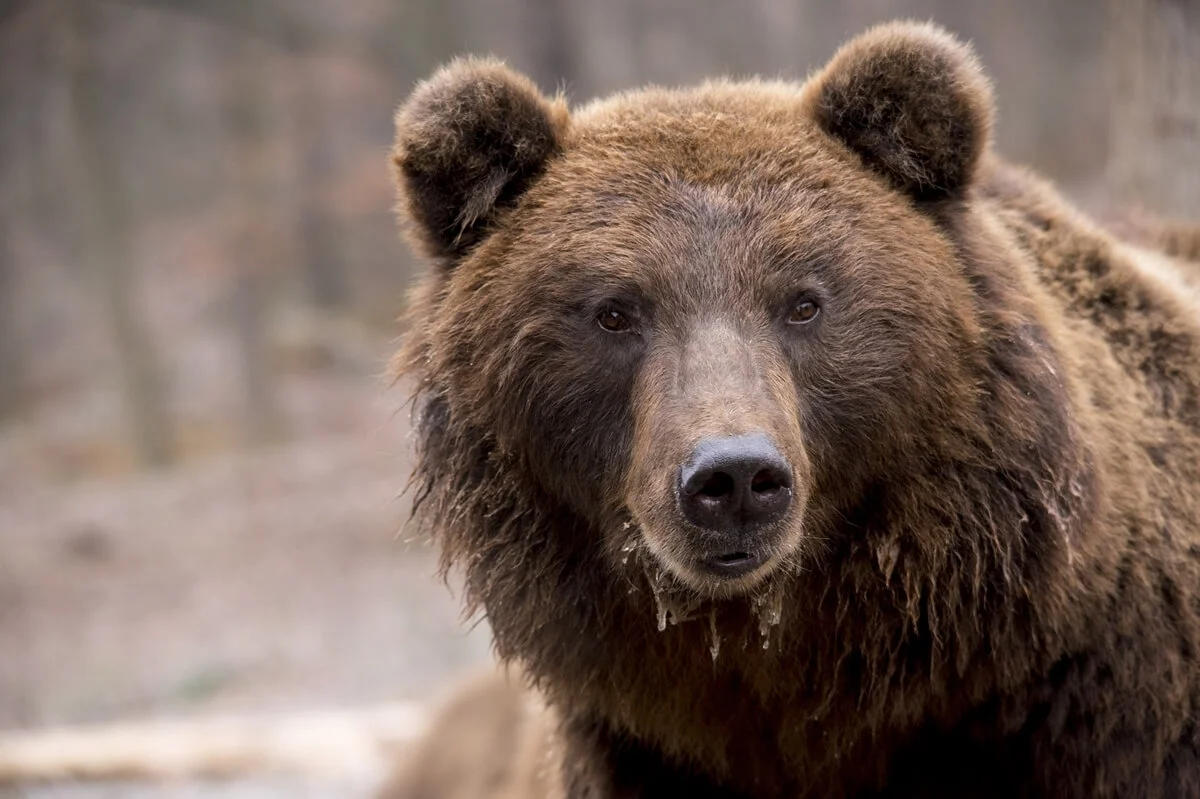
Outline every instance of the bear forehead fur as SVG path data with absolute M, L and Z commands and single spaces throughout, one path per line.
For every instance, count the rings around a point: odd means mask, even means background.
M 840 796 L 856 792 L 1154 796 L 1199 791 L 1196 726 L 1200 528 L 1200 316 L 1193 265 L 1120 242 L 1072 209 L 1047 185 L 990 154 L 991 89 L 970 51 L 936 26 L 896 23 L 859 36 L 806 84 L 714 82 L 694 89 L 633 91 L 571 112 L 495 61 L 459 60 L 420 86 L 397 115 L 396 165 L 402 214 L 432 267 L 414 292 L 398 371 L 417 385 L 418 514 L 442 548 L 444 567 L 463 569 L 468 603 L 489 618 L 501 657 L 519 662 L 561 717 L 567 795 Z M 676 475 L 702 439 L 763 432 L 790 466 L 792 501 L 779 521 L 738 539 L 768 564 L 737 581 L 695 569 L 726 546 L 681 519 Z M 810 325 L 786 321 L 800 301 L 820 309 Z M 607 313 L 621 322 L 613 331 L 597 323 Z

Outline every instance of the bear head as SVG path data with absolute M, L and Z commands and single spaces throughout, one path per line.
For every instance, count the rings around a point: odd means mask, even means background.
M 1004 286 L 973 269 L 995 254 L 969 217 L 971 193 L 987 158 L 992 114 L 991 90 L 970 49 L 933 25 L 895 22 L 853 40 L 805 84 L 714 81 L 690 90 L 643 89 L 571 110 L 495 60 L 457 60 L 420 85 L 398 112 L 394 159 L 402 218 L 433 267 L 414 292 L 398 372 L 414 380 L 418 398 L 418 499 L 449 564 L 466 568 L 468 597 L 486 609 L 505 652 L 507 614 L 527 620 L 563 598 L 545 585 L 573 585 L 580 596 L 639 581 L 644 572 L 655 588 L 717 602 L 751 595 L 818 564 L 886 482 L 900 494 L 909 475 L 955 480 L 948 467 L 1003 455 L 1014 494 L 1041 492 L 1055 451 L 1074 452 L 1068 405 L 1034 309 L 989 316 L 980 306 Z M 944 551 L 947 542 L 930 539 L 917 545 Z

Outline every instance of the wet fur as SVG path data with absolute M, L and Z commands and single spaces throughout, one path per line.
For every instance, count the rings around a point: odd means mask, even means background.
M 1148 261 L 1076 212 L 1050 187 L 989 153 L 990 91 L 969 51 L 932 26 L 898 24 L 860 36 L 806 85 L 716 82 L 688 91 L 646 89 L 592 105 L 571 116 L 492 62 L 459 62 L 431 79 L 401 111 L 395 165 L 416 245 L 441 264 L 416 289 L 397 371 L 417 386 L 418 516 L 441 546 L 444 567 L 463 570 L 469 605 L 489 618 L 500 657 L 521 664 L 562 717 L 563 787 L 568 797 L 990 796 L 1190 796 L 1200 792 L 1197 730 L 1200 524 L 1200 304 Z M 669 463 L 693 425 L 717 424 L 718 412 L 679 419 L 667 379 L 675 358 L 649 370 L 637 354 L 597 350 L 567 311 L 638 283 L 692 310 L 721 307 L 746 320 L 783 279 L 761 264 L 810 263 L 846 314 L 829 316 L 827 337 L 781 356 L 754 351 L 762 384 L 747 402 L 810 465 L 800 533 L 781 568 L 739 599 L 680 580 L 644 542 L 679 547 L 656 487 L 630 478 Z M 528 113 L 491 115 L 496 107 L 543 110 L 535 149 L 522 144 Z M 468 96 L 481 79 L 501 104 L 449 105 L 427 99 Z M 482 162 L 476 139 L 445 139 L 444 130 L 489 130 Z M 434 138 L 469 149 L 421 160 Z M 462 175 L 484 175 L 482 195 L 461 182 Z M 605 285 L 588 287 L 597 262 Z

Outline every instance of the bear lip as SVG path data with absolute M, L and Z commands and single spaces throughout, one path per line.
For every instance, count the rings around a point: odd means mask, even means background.
M 745 551 L 734 551 L 709 557 L 697 562 L 698 569 L 709 575 L 720 578 L 734 578 L 744 576 L 752 572 L 765 563 L 761 553 Z

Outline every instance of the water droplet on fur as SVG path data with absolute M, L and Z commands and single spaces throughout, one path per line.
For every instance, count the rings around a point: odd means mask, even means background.
M 635 535 L 630 535 L 620 549 L 622 556 L 621 561 L 622 565 L 627 565 L 631 555 L 635 553 L 640 548 L 641 543 Z M 627 521 L 624 526 L 627 530 L 631 525 Z
M 657 623 L 657 628 L 659 632 L 665 631 L 667 619 L 667 608 L 664 595 L 663 584 L 663 574 L 660 570 L 656 570 L 650 581 L 656 607 Z
M 885 581 L 890 580 L 899 558 L 900 550 L 898 542 L 894 539 L 889 539 L 881 544 L 876 552 L 877 562 Z
M 715 606 L 710 609 L 709 620 L 710 618 L 710 633 L 711 639 L 710 652 L 714 665 L 717 661 L 720 649 L 721 640 L 717 629 L 716 616 L 716 610 Z
M 668 611 L 668 622 L 673 626 L 695 619 L 695 612 L 699 606 L 700 602 L 696 599 L 692 599 L 682 600 L 676 597 L 672 597 L 665 600 Z
M 668 623 L 674 626 L 693 619 L 702 602 L 699 598 L 687 593 L 681 594 L 672 592 L 672 580 L 660 569 L 656 569 L 652 576 L 648 570 L 647 574 L 655 602 L 657 627 L 660 632 L 665 630 Z
M 779 624 L 782 616 L 783 594 L 783 585 L 776 585 L 766 593 L 755 596 L 752 601 L 752 607 L 759 620 L 759 632 L 763 639 L 762 645 L 764 650 L 769 649 L 770 645 L 770 629 Z

